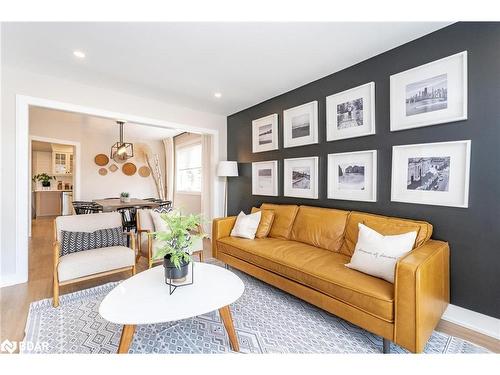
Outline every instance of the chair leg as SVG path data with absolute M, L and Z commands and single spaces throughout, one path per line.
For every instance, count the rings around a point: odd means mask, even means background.
M 383 353 L 386 354 L 390 354 L 391 341 L 387 339 L 383 338 Z
M 132 276 L 136 274 L 136 266 L 135 264 L 132 268 Z
M 53 284 L 53 307 L 57 308 L 59 305 L 59 286 L 58 282 L 57 277 L 54 277 Z
M 204 262 L 204 257 L 203 250 L 198 253 L 199 257 L 199 261 L 202 262 Z

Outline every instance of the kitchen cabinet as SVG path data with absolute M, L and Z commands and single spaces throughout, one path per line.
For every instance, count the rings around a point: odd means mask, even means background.
M 53 175 L 58 176 L 65 176 L 72 175 L 73 171 L 73 153 L 63 152 L 52 152 L 52 171 Z
M 58 191 L 52 191 L 49 190 L 45 191 L 39 191 L 35 192 L 35 205 L 36 217 L 47 216 L 57 216 L 61 215 L 62 211 L 62 193 Z

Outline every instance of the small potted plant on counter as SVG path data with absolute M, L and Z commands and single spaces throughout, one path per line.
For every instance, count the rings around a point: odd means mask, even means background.
M 130 201 L 130 194 L 127 192 L 122 192 L 120 195 L 120 201 L 123 203 L 129 203 Z
M 41 181 L 43 187 L 50 187 L 50 180 L 54 179 L 56 178 L 45 173 L 41 173 L 41 174 L 34 175 L 32 179 L 34 182 L 39 181 Z
M 189 266 L 192 261 L 191 255 L 194 241 L 206 237 L 199 229 L 202 220 L 200 215 L 182 215 L 175 210 L 161 215 L 162 220 L 165 222 L 166 226 L 165 230 L 152 233 L 156 240 L 160 241 L 161 246 L 156 254 L 154 258 L 159 259 L 163 258 L 163 263 L 165 270 L 165 280 L 171 280 L 175 283 L 183 282 L 188 274 Z

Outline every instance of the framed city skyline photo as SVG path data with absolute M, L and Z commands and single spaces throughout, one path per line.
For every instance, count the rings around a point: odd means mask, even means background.
M 393 146 L 392 176 L 391 191 L 391 200 L 395 201 L 422 204 L 449 206 L 467 208 L 468 203 L 470 157 L 470 150 L 471 144 L 470 140 L 458 141 L 398 146 Z
M 376 202 L 377 198 L 377 150 L 370 150 L 366 151 L 328 154 L 328 199 L 335 199 Z
M 296 107 L 285 110 L 283 114 L 284 143 L 284 147 L 293 147 L 318 143 L 318 101 L 314 101 Z
M 252 195 L 278 196 L 278 161 L 252 162 Z
M 331 141 L 375 134 L 375 83 L 371 82 L 336 94 L 331 95 L 326 98 L 327 134 L 327 141 Z
M 318 199 L 318 165 L 319 157 L 307 157 L 303 158 L 284 159 L 284 196 L 314 199 Z
M 252 149 L 253 153 L 269 151 L 278 149 L 278 114 L 273 114 L 268 116 L 252 121 Z
M 463 52 L 390 76 L 391 131 L 396 131 L 463 120 L 467 119 L 467 50 Z

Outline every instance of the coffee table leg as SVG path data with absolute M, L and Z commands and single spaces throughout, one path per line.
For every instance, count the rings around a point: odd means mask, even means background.
M 232 317 L 229 306 L 225 306 L 221 308 L 218 310 L 222 320 L 229 337 L 230 345 L 232 350 L 238 352 L 239 352 L 239 345 L 235 329 L 234 328 Z
M 128 353 L 130 345 L 132 341 L 135 330 L 135 325 L 124 325 L 123 328 L 121 337 L 118 350 L 118 354 L 123 354 Z

